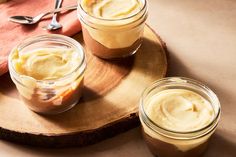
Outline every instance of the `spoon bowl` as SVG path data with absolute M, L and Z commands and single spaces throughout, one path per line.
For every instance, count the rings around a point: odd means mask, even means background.
M 56 30 L 62 28 L 62 26 L 57 20 L 57 13 L 54 13 L 51 21 L 50 24 L 46 25 L 48 26 L 41 27 L 45 30 L 50 30 L 48 31 Z M 57 9 L 61 7 L 62 1 L 63 0 L 56 0 L 55 9 Z
M 33 17 L 27 16 L 13 16 L 9 18 L 10 21 L 22 24 L 32 24 L 36 23 L 33 19 Z
M 62 28 L 62 25 L 56 21 L 54 21 L 54 22 L 47 25 L 48 26 L 46 26 L 41 27 L 45 30 L 56 30 Z

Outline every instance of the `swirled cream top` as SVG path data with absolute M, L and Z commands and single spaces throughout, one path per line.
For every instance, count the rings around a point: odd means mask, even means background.
M 11 59 L 13 66 L 17 73 L 27 76 L 31 77 L 37 80 L 44 80 L 57 79 L 62 77 L 72 72 L 78 67 L 80 62 L 80 58 L 78 54 L 75 50 L 71 49 L 59 48 L 41 48 L 43 49 L 38 49 L 30 51 L 26 53 L 20 53 L 16 51 L 12 54 Z
M 182 89 L 169 89 L 160 92 L 152 96 L 149 101 L 145 107 L 145 111 L 149 118 L 161 127 L 175 131 L 191 131 L 195 130 L 200 129 L 209 124 L 213 120 L 214 116 L 214 111 L 210 103 L 204 98 L 198 94 L 194 92 L 188 90 Z
M 82 2 L 81 4 L 83 8 L 88 14 L 98 18 L 107 19 L 114 19 L 123 18 L 131 16 L 140 11 L 143 4 L 140 3 L 140 0 L 82 0 Z
M 90 25 L 92 22 L 92 28 L 86 24 L 81 23 L 86 29 L 89 33 L 92 38 L 101 44 L 108 48 L 112 49 L 121 48 L 125 48 L 130 46 L 142 36 L 144 26 L 144 22 L 146 19 L 146 12 L 142 12 L 142 8 L 143 8 L 145 4 L 144 0 L 81 0 L 80 4 L 84 11 L 89 15 L 98 19 L 87 17 L 83 17 L 84 20 L 91 20 Z M 126 20 L 120 20 L 124 18 Z M 97 28 L 98 29 L 94 29 L 94 27 Z

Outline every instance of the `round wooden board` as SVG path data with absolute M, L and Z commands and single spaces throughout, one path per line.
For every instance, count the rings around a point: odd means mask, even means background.
M 44 116 L 30 111 L 19 99 L 17 91 L 8 74 L 0 77 L 0 138 L 21 143 L 46 147 L 57 147 L 82 146 L 95 143 L 104 139 L 125 131 L 139 125 L 138 114 L 138 109 L 139 99 L 142 92 L 152 82 L 165 76 L 167 69 L 166 49 L 165 45 L 154 31 L 145 25 L 144 38 L 142 46 L 134 56 L 120 60 L 107 61 L 98 58 L 87 52 L 87 67 L 85 75 L 85 86 L 81 100 L 74 108 L 62 114 L 50 116 Z M 83 44 L 82 34 L 80 33 L 73 37 Z

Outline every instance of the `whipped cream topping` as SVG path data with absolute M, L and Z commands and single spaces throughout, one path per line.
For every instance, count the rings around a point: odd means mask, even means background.
M 20 76 L 16 79 L 12 77 L 15 84 L 21 96 L 29 100 L 33 99 L 33 94 L 35 94 L 36 89 L 42 89 L 45 91 L 47 90 L 56 95 L 49 99 L 47 92 L 42 92 L 38 90 L 37 100 L 45 102 L 51 101 L 53 98 L 52 105 L 61 105 L 62 99 L 66 94 L 71 92 L 79 86 L 82 81 L 83 77 L 77 78 L 80 71 L 76 70 L 81 62 L 81 58 L 77 50 L 71 48 L 57 47 L 53 48 L 43 48 L 22 52 L 15 49 L 9 57 L 12 67 Z M 55 82 L 49 88 L 48 83 L 38 83 L 38 80 L 49 81 Z M 53 80 L 55 79 L 59 79 L 69 74 L 71 74 L 69 78 L 58 81 Z M 43 108 L 47 110 L 45 105 Z M 68 84 L 72 84 L 69 87 Z M 50 104 L 48 108 L 50 110 Z M 37 110 L 40 110 L 40 106 Z
M 106 19 L 116 19 L 128 17 L 133 15 L 141 10 L 142 5 L 139 0 L 83 0 L 82 2 L 82 6 L 85 11 L 90 15 L 94 16 L 95 17 Z
M 214 118 L 215 114 L 214 110 L 209 101 L 204 98 L 198 94 L 192 91 L 183 89 L 168 89 L 157 93 L 153 95 L 145 102 L 144 109 L 148 117 L 155 123 L 163 128 L 173 131 L 185 132 L 197 130 L 202 128 L 211 123 Z M 141 122 L 145 133 L 154 138 L 162 141 L 167 143 L 175 145 L 178 149 L 185 152 L 198 146 L 202 144 L 207 141 L 214 131 L 213 131 L 206 135 L 200 138 L 193 139 L 187 140 L 183 140 L 171 138 L 155 132 L 144 124 L 143 120 L 141 118 Z
M 151 97 L 146 107 L 146 113 L 151 120 L 162 127 L 171 130 L 184 132 L 185 131 L 191 131 L 200 129 L 209 124 L 213 120 L 214 116 L 214 111 L 211 105 L 208 101 L 198 94 L 194 92 L 188 90 L 180 89 L 169 89 L 160 92 Z
M 17 73 L 30 77 L 37 80 L 44 80 L 57 79 L 62 77 L 72 72 L 78 67 L 80 62 L 80 58 L 78 54 L 75 50 L 71 49 L 59 48 L 41 48 L 43 49 L 39 49 L 33 50 L 29 52 L 24 53 L 20 53 L 16 50 L 12 55 L 11 61 L 12 59 L 13 66 Z
M 108 48 L 112 49 L 121 48 L 125 48 L 130 46 L 141 37 L 143 33 L 144 23 L 146 19 L 146 15 L 144 16 L 142 15 L 147 13 L 145 11 L 141 11 L 144 5 L 144 0 L 81 0 L 81 6 L 86 13 L 92 17 L 84 16 L 82 22 L 82 26 L 86 28 L 92 38 L 97 41 L 101 44 Z M 83 23 L 83 21 L 90 21 L 91 26 Z M 79 13 L 80 18 L 84 14 Z

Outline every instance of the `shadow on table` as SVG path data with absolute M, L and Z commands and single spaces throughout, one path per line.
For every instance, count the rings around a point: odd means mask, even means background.
M 144 143 L 143 143 L 141 135 L 140 127 L 121 134 L 113 138 L 105 140 L 97 144 L 91 145 L 86 147 L 78 148 L 80 147 L 67 148 L 51 149 L 35 147 L 28 146 L 24 145 L 20 145 L 5 141 L 3 142 L 0 141 L 1 150 L 2 149 L 10 155 L 12 151 L 19 156 L 25 156 L 26 154 L 34 156 L 48 156 L 53 157 L 78 156 L 89 157 L 94 156 L 98 157 L 111 156 L 116 157 L 128 155 L 129 156 L 141 157 L 145 155 L 147 157 L 152 157 L 151 153 L 149 151 Z
M 215 133 L 212 137 L 210 143 L 209 142 L 209 147 L 207 151 L 203 157 L 231 157 L 235 157 L 236 153 L 236 143 L 234 143 L 226 139 L 219 134 L 217 133 Z
M 15 92 L 16 88 L 14 84 L 10 78 L 10 77 L 9 73 L 7 73 L 3 75 L 0 78 L 0 93 L 5 94 L 3 95 L 7 95 L 13 98 L 19 98 L 18 93 L 19 92 Z
M 236 101 L 236 99 L 233 94 L 232 89 L 233 88 L 229 89 L 229 87 L 223 86 L 227 83 L 225 83 L 223 78 L 218 78 L 222 76 L 215 74 L 211 76 L 210 74 L 214 72 L 211 67 L 208 69 L 208 63 L 206 62 L 200 62 L 199 60 L 199 64 L 205 64 L 200 66 L 203 67 L 205 65 L 205 69 L 201 69 L 193 67 L 191 66 L 197 66 L 199 65 L 188 64 L 187 66 L 186 62 L 187 64 L 186 58 L 181 58 L 181 54 L 178 55 L 168 50 L 168 67 L 167 76 L 170 77 L 174 76 L 185 77 L 191 78 L 199 81 L 205 84 L 209 87 L 216 93 L 220 100 L 223 113 L 224 113 L 224 111 L 231 103 Z M 218 82 L 222 79 L 222 83 Z M 208 75 L 207 77 L 206 79 L 206 75 Z M 217 69 L 214 70 L 217 71 Z M 218 73 L 220 73 L 219 70 Z M 209 71 L 208 73 L 207 70 Z

